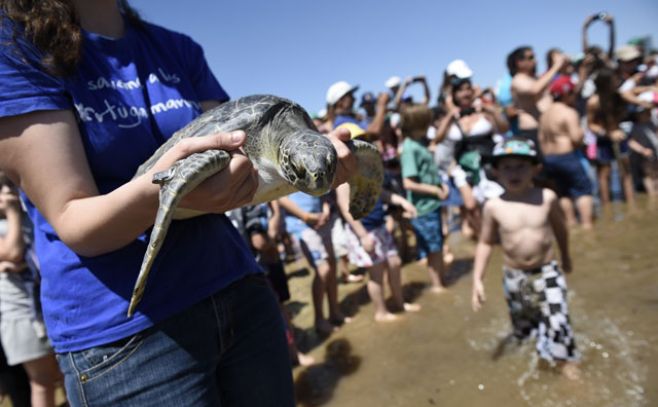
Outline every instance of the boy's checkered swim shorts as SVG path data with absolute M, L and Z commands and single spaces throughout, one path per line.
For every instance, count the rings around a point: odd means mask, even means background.
M 580 356 L 576 348 L 574 335 L 571 326 L 568 312 L 566 284 L 564 276 L 560 270 L 556 260 L 539 268 L 531 270 L 520 270 L 504 267 L 504 290 L 509 309 L 515 337 L 521 340 L 534 335 L 537 339 L 536 348 L 541 358 L 551 361 L 578 360 Z

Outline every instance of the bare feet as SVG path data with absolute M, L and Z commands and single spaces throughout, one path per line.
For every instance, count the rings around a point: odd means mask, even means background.
M 376 322 L 392 322 L 397 320 L 400 318 L 396 315 L 388 312 L 381 314 L 375 314 L 375 318 L 374 318 Z
M 362 275 L 347 273 L 349 274 L 343 274 L 340 279 L 341 283 L 347 284 L 348 283 L 360 283 L 364 281 L 364 276 Z
M 345 316 L 342 312 L 338 311 L 329 314 L 329 322 L 335 326 L 338 327 L 348 323 L 352 322 L 352 318 L 350 317 Z
M 561 372 L 566 379 L 573 380 L 581 380 L 581 371 L 577 364 L 572 362 L 565 362 L 561 368 Z
M 429 291 L 434 294 L 442 294 L 448 291 L 445 287 L 437 285 L 438 286 L 433 286 L 429 288 Z
M 453 263 L 454 259 L 454 255 L 447 246 L 444 246 L 444 248 L 443 259 L 445 267 L 448 267 Z
M 411 303 L 404 303 L 403 306 L 405 312 L 417 312 L 421 310 L 422 308 L 423 307 L 419 304 Z
M 315 363 L 315 361 L 314 357 L 301 353 L 302 352 L 297 352 L 297 358 L 296 363 L 300 366 L 309 366 Z

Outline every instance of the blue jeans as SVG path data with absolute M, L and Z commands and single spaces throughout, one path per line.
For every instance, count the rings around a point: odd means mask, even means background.
M 283 321 L 278 304 L 264 275 L 247 276 L 185 311 L 166 320 L 136 335 L 114 343 L 85 350 L 56 355 L 65 377 L 67 395 L 72 406 L 294 406 L 294 399 L 291 367 Z

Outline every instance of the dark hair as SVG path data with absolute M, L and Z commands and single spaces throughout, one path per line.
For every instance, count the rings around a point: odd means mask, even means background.
M 532 48 L 529 46 L 520 46 L 511 52 L 507 57 L 507 65 L 510 75 L 513 76 L 517 73 L 517 66 L 516 68 L 517 61 L 522 60 L 526 51 L 532 51 Z
M 457 104 L 455 95 L 464 84 L 468 84 L 472 86 L 471 80 L 467 78 L 465 79 L 461 79 L 453 84 L 451 91 L 452 100 L 454 105 L 456 106 Z
M 43 69 L 52 74 L 59 76 L 66 76 L 75 72 L 81 56 L 82 42 L 81 28 L 77 14 L 71 0 L 3 0 L 0 6 L 5 15 L 16 24 L 14 31 L 14 38 L 16 37 L 18 28 L 23 29 L 25 37 L 43 53 L 41 62 Z M 142 23 L 138 13 L 128 4 L 128 0 L 119 0 L 119 7 L 129 22 L 137 27 L 141 27 Z
M 618 88 L 616 81 L 617 75 L 615 71 L 606 67 L 599 69 L 594 80 L 596 88 L 596 93 L 599 98 L 600 111 L 599 118 L 605 125 L 606 130 L 616 127 L 623 118 L 626 112 L 626 104 L 617 90 Z

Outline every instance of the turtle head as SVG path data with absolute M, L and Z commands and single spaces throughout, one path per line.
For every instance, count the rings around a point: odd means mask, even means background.
M 329 139 L 321 134 L 311 129 L 303 129 L 289 135 L 281 144 L 279 150 L 279 164 L 282 176 L 298 190 L 316 196 L 322 195 L 328 192 L 334 180 L 337 162 L 337 156 L 336 151 Z

